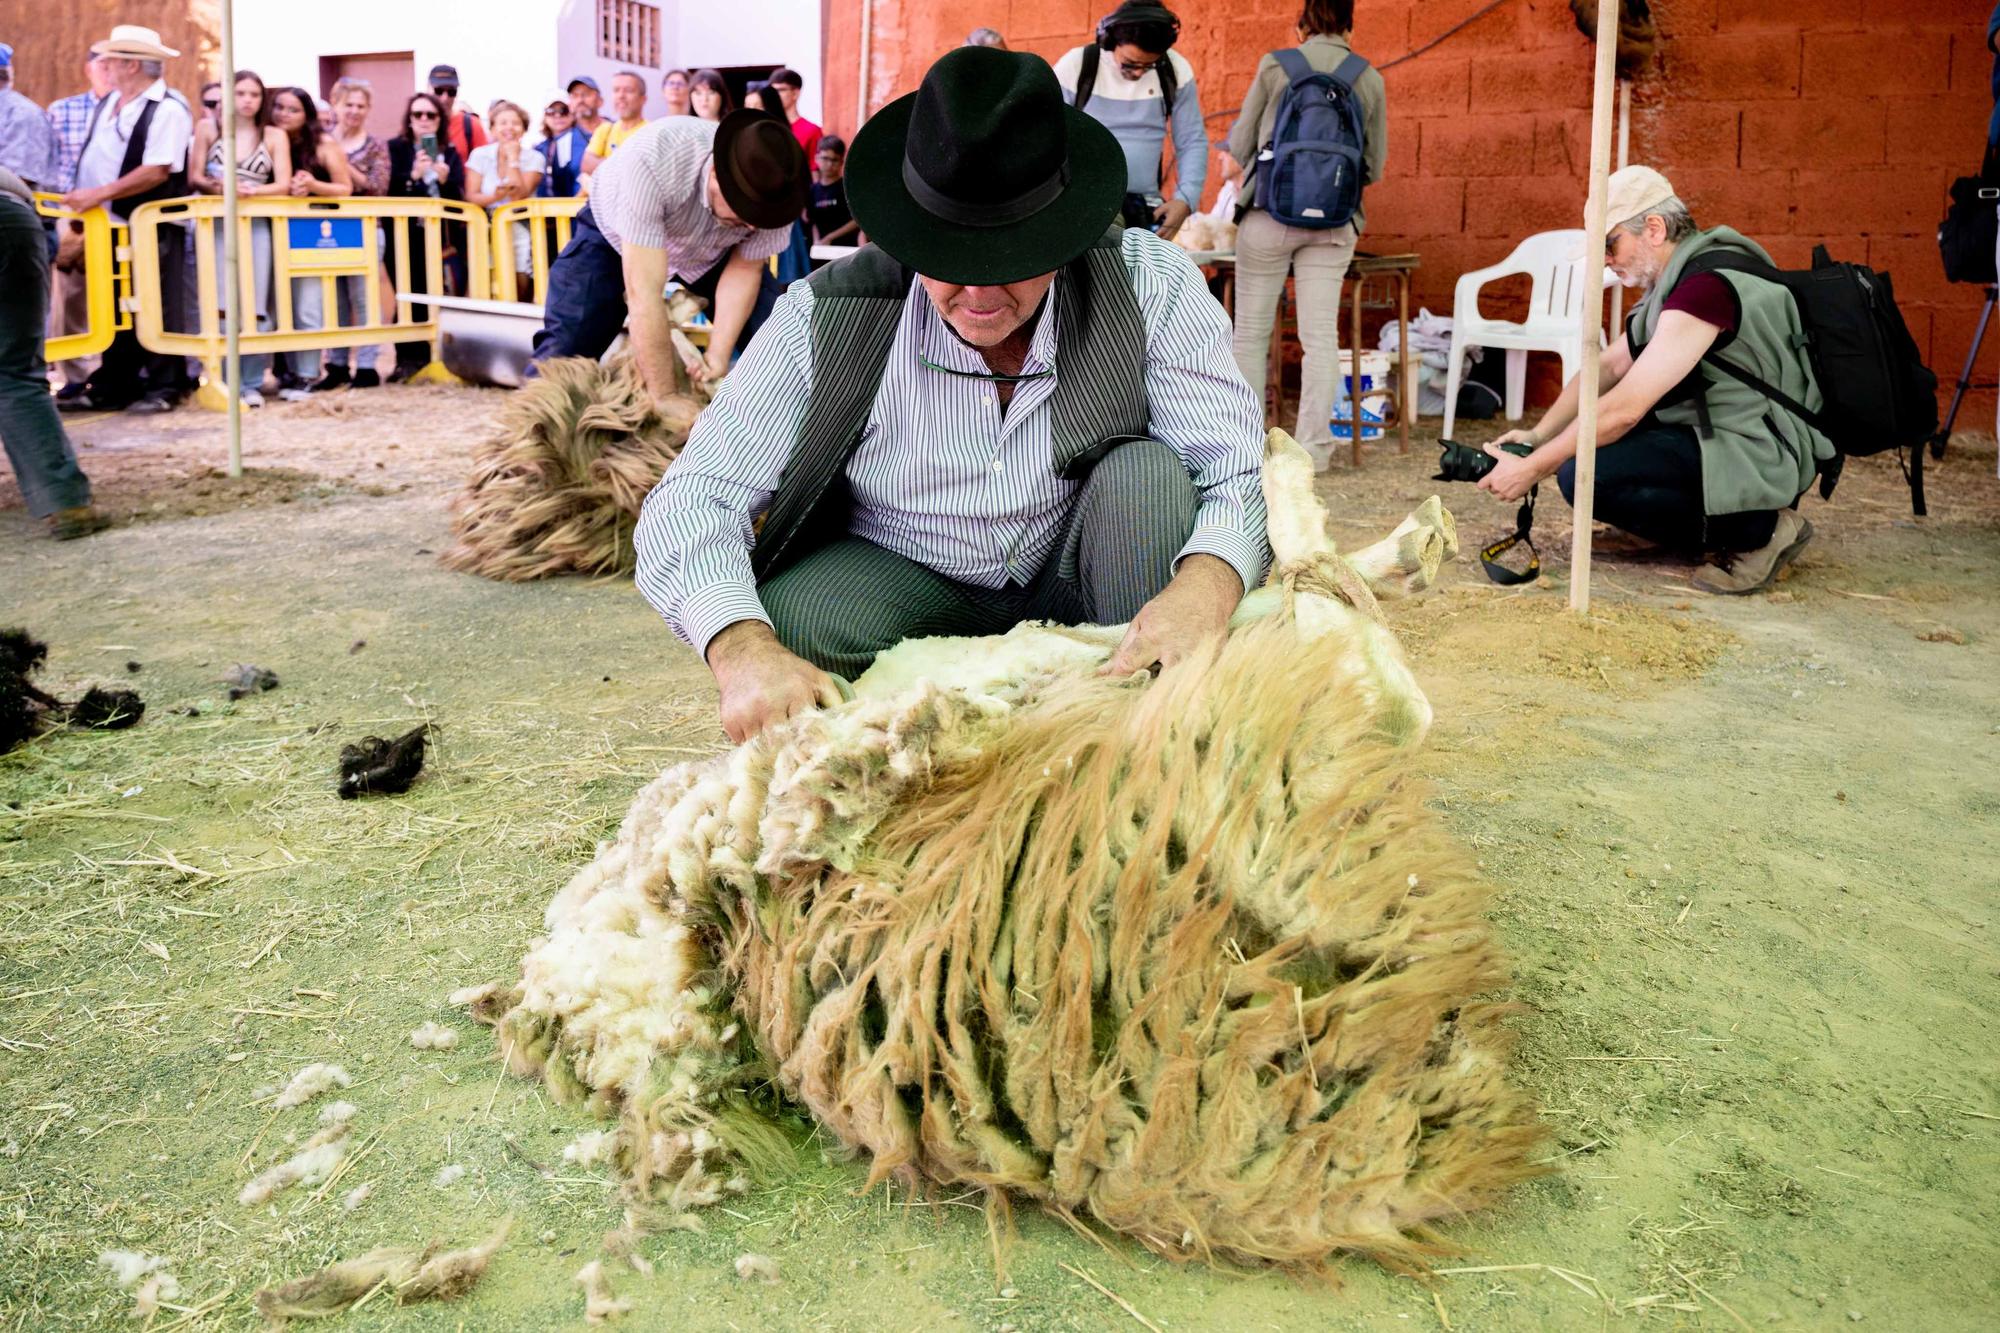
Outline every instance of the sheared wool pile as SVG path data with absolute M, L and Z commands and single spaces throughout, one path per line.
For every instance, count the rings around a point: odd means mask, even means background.
M 1406 1266 L 1437 1250 L 1430 1225 L 1485 1203 L 1526 1174 L 1537 1134 L 1529 1101 L 1506 1082 L 1505 973 L 1483 914 L 1487 893 L 1424 802 L 1409 762 L 1431 715 L 1374 601 L 1425 586 L 1457 545 L 1449 516 L 1433 498 L 1383 543 L 1345 559 L 1332 549 L 1303 450 L 1273 431 L 1264 477 L 1276 564 L 1272 582 L 1245 599 L 1229 636 L 1149 682 L 1095 676 L 1123 629 L 1023 626 L 999 638 L 913 641 L 881 656 L 844 706 L 795 718 L 722 757 L 672 769 L 640 793 L 615 840 L 554 899 L 517 987 L 485 986 L 453 997 L 496 1024 L 511 1068 L 618 1117 L 617 1156 L 638 1197 L 676 1209 L 712 1202 L 730 1188 L 743 1125 L 732 1089 L 768 1077 L 873 1164 L 873 1178 L 895 1173 L 1090 1215 L 1165 1255 L 1319 1267 L 1343 1249 Z
M 480 446 L 467 487 L 453 502 L 454 544 L 440 557 L 447 568 L 504 581 L 522 581 L 567 573 L 610 574 L 634 569 L 633 531 L 644 498 L 682 448 L 707 392 L 682 380 L 676 392 L 655 403 L 629 354 L 604 365 L 582 357 L 541 362 L 537 378 L 509 394 L 495 434 Z

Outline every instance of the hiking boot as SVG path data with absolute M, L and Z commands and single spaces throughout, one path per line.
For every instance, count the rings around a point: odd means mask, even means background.
M 319 393 L 331 391 L 347 386 L 351 382 L 348 367 L 344 365 L 330 365 L 321 377 L 310 385 L 308 392 Z
M 354 372 L 352 380 L 352 386 L 357 389 L 370 389 L 381 386 L 381 379 L 377 371 L 372 368 L 364 368 Z
M 62 541 L 72 540 L 93 534 L 110 526 L 110 520 L 89 505 L 61 509 L 48 518 L 51 538 Z
M 1707 592 L 1724 595 L 1744 595 L 1768 588 L 1783 570 L 1791 564 L 1813 537 L 1812 525 L 1790 509 L 1779 512 L 1772 538 L 1766 545 L 1753 551 L 1721 554 L 1694 572 L 1693 582 Z

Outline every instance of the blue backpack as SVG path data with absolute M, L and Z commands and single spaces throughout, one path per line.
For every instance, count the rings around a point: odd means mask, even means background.
M 1271 139 L 1257 155 L 1255 203 L 1278 222 L 1305 229 L 1329 229 L 1350 223 L 1361 198 L 1365 132 L 1363 113 L 1353 87 L 1370 62 L 1351 52 L 1331 74 L 1313 70 L 1299 49 L 1273 52 L 1289 83 L 1279 103 Z

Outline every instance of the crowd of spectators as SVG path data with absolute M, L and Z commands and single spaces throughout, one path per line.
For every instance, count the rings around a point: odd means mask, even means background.
M 341 77 L 322 100 L 305 87 L 269 83 L 252 69 L 201 87 L 198 106 L 165 84 L 163 59 L 144 60 L 121 99 L 103 54 L 91 54 L 80 71 L 83 90 L 42 107 L 12 89 L 12 50 L 0 43 L 0 161 L 30 187 L 109 207 L 121 219 L 152 197 L 223 193 L 224 173 L 233 171 L 239 196 L 440 198 L 495 209 L 520 199 L 585 196 L 596 168 L 646 124 L 647 78 L 622 70 L 604 83 L 586 74 L 535 104 L 497 98 L 479 112 L 461 101 L 457 67 L 438 63 L 412 94 L 377 88 L 367 78 Z M 796 223 L 796 246 L 860 243 L 841 184 L 845 147 L 798 110 L 802 76 L 784 67 L 744 88 L 742 101 L 785 121 L 818 171 L 810 209 Z M 395 365 L 386 378 L 377 372 L 375 346 L 243 356 L 240 394 L 247 405 L 260 406 L 270 386 L 283 398 L 406 380 L 431 360 L 428 340 L 398 342 Z M 336 310 L 322 311 L 320 278 L 293 278 L 288 296 L 293 330 L 368 324 L 371 282 L 380 321 L 395 321 L 398 247 L 409 246 L 407 291 L 433 292 L 424 229 L 383 226 L 374 242 L 381 261 L 374 276 L 344 275 L 335 282 Z M 97 357 L 61 364 L 56 406 L 64 410 L 169 410 L 185 396 L 201 369 L 179 358 L 149 358 L 123 334 L 112 377 L 104 376 Z M 239 262 L 238 303 L 246 330 L 271 331 L 277 316 L 271 221 L 252 219 Z M 712 68 L 666 70 L 658 90 L 667 115 L 718 121 L 738 105 L 728 77 Z M 89 322 L 79 227 L 58 228 L 48 334 L 82 331 Z M 192 229 L 162 228 L 163 303 L 169 327 L 200 327 Z M 123 160 L 137 110 L 150 106 L 138 153 L 168 169 L 153 190 L 105 195 L 128 175 Z M 443 228 L 444 289 L 457 295 L 471 291 L 463 226 Z M 498 299 L 530 299 L 530 228 L 518 222 L 513 231 L 514 287 L 493 292 Z M 401 104 L 398 128 L 386 141 L 367 128 L 379 94 Z M 232 96 L 237 125 L 233 145 L 221 142 L 222 97 Z M 145 49 L 158 35 L 127 25 L 116 31 Z M 220 228 L 213 228 L 213 272 L 222 269 Z M 92 172 L 86 161 L 94 138 L 103 159 Z M 430 307 L 412 304 L 410 319 L 428 321 Z

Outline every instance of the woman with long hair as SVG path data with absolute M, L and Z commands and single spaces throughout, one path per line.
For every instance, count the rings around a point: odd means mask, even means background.
M 238 70 L 232 84 L 236 115 L 235 143 L 227 158 L 233 162 L 239 198 L 285 195 L 293 172 L 287 137 L 271 122 L 271 99 L 262 80 L 253 70 Z M 239 250 L 239 274 L 246 264 L 251 276 L 248 293 L 240 277 L 232 278 L 223 267 L 224 240 L 219 219 L 213 228 L 218 287 L 216 299 L 220 308 L 222 281 L 235 280 L 239 328 L 249 332 L 271 330 L 270 291 L 272 276 L 271 230 L 268 219 L 250 219 L 248 255 Z M 221 194 L 226 166 L 218 119 L 198 122 L 189 156 L 190 187 L 204 194 Z M 247 406 L 258 407 L 264 403 L 261 387 L 270 359 L 268 353 L 253 353 L 239 357 L 240 397 Z
M 347 197 L 353 191 L 347 160 L 334 139 L 325 134 L 313 95 L 301 88 L 285 87 L 274 90 L 270 98 L 272 123 L 286 135 L 293 168 L 288 187 L 291 197 Z M 319 275 L 292 277 L 290 285 L 292 328 L 298 331 L 318 330 L 324 326 L 323 282 Z M 279 391 L 282 400 L 301 401 L 309 394 L 308 384 L 318 377 L 320 354 L 315 348 L 290 352 L 290 375 Z
M 417 92 L 407 101 L 399 134 L 389 142 L 390 166 L 388 194 L 393 197 L 464 199 L 464 162 L 444 136 L 441 104 L 431 93 Z M 407 222 L 408 254 L 408 292 L 430 291 L 424 227 L 417 219 Z M 429 339 L 397 342 L 397 365 L 388 380 L 400 382 L 429 364 L 432 357 Z M 394 276 L 399 245 L 396 226 L 385 223 L 389 235 L 388 262 Z M 411 305 L 410 321 L 427 322 L 432 316 L 428 305 Z
M 388 149 L 381 139 L 368 131 L 365 124 L 372 107 L 372 86 L 367 80 L 345 77 L 335 83 L 330 99 L 336 111 L 336 125 L 333 140 L 346 159 L 354 194 L 380 196 L 387 192 L 389 170 Z M 373 388 L 380 384 L 376 363 L 378 348 L 372 343 L 351 350 L 345 347 L 328 349 L 324 355 L 325 373 L 309 387 L 312 392 L 322 392 L 346 386 Z M 380 309 L 386 319 L 393 308 L 393 287 L 385 280 L 379 262 L 373 276 L 349 275 L 336 279 L 337 327 L 348 328 L 367 322 L 367 284 L 373 280 L 381 285 Z M 349 377 L 350 356 L 358 367 Z M 375 241 L 378 257 L 381 243 L 378 231 Z
M 724 76 L 716 69 L 704 68 L 693 73 L 690 83 L 691 112 L 700 119 L 718 122 L 735 108 Z

